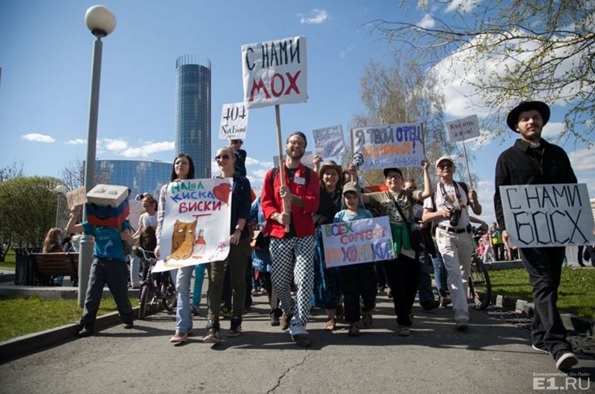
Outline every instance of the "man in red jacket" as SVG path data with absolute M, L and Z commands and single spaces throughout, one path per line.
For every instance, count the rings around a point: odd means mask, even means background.
M 311 346 L 306 327 L 310 312 L 310 298 L 313 290 L 314 272 L 313 258 L 314 252 L 314 236 L 315 230 L 312 214 L 317 210 L 319 203 L 319 183 L 317 173 L 300 163 L 307 145 L 306 135 L 299 131 L 291 134 L 286 141 L 286 157 L 284 161 L 284 181 L 282 186 L 280 171 L 275 168 L 266 173 L 263 185 L 261 203 L 266 222 L 264 233 L 270 236 L 270 250 L 272 262 L 271 280 L 275 291 L 280 299 L 283 312 L 281 319 L 281 329 L 289 329 L 293 341 L 300 346 Z M 291 294 L 291 285 L 294 280 L 297 286 L 297 296 L 295 301 Z

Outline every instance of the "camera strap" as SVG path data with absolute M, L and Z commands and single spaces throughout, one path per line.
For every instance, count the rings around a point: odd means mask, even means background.
M 454 208 L 454 201 L 452 201 L 447 193 L 442 182 L 439 182 L 440 190 L 441 188 L 441 193 L 446 202 L 449 202 Z M 453 180 L 453 183 L 455 191 L 456 198 L 459 202 L 460 207 L 462 208 L 462 206 L 459 192 L 458 188 L 458 184 L 457 182 Z

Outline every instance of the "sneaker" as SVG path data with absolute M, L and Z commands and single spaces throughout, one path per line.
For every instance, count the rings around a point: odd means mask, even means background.
M 170 343 L 179 344 L 177 343 L 182 343 L 187 341 L 187 333 L 182 333 L 178 331 L 176 331 L 174 335 L 169 339 Z
M 435 300 L 430 300 L 420 303 L 421 306 L 424 311 L 429 311 L 437 308 L 441 305 L 439 301 Z
M 349 327 L 348 334 L 349 336 L 356 337 L 360 335 L 360 332 L 359 327 L 357 323 L 351 323 Z
M 469 328 L 468 322 L 464 321 L 460 321 L 456 322 L 456 330 L 463 332 L 467 331 Z
M 193 305 L 191 309 L 191 312 L 193 316 L 199 316 L 199 309 L 197 305 Z
M 386 294 L 388 298 L 393 298 L 392 290 L 391 289 L 387 287 L 386 290 Z
M 441 303 L 440 305 L 445 308 L 449 306 L 452 302 L 452 301 L 448 295 L 446 295 L 441 297 Z
M 291 336 L 292 340 L 299 346 L 303 347 L 307 347 L 311 346 L 311 342 L 309 338 L 308 334 L 297 334 Z
M 542 352 L 540 353 L 550 354 L 550 352 L 546 350 L 541 346 L 543 345 L 532 344 L 532 348 L 537 351 Z
M 231 319 L 231 324 L 230 329 L 228 332 L 228 337 L 236 337 L 240 335 L 241 333 L 241 324 L 242 320 L 240 317 L 234 316 Z
M 76 333 L 80 337 L 88 337 L 94 334 L 94 329 L 91 327 L 84 327 Z
M 294 315 L 283 312 L 283 313 L 280 319 L 280 325 L 282 330 L 284 331 L 288 329 L 291 321 Z
M 220 314 L 224 317 L 228 318 L 231 317 L 232 313 L 232 312 L 230 308 L 226 306 L 222 306 L 220 309 Z
M 282 313 L 279 309 L 273 310 L 275 311 L 270 312 L 270 325 L 273 326 L 279 326 L 280 324 L 280 319 L 279 319 Z
M 362 318 L 361 322 L 363 327 L 366 328 L 370 327 L 373 323 L 373 317 L 371 312 L 362 312 Z
M 573 353 L 569 351 L 565 351 L 557 358 L 556 363 L 556 368 L 562 371 L 569 369 L 578 363 L 578 360 L 574 353 Z
M 134 323 L 132 322 L 128 323 L 125 323 L 124 325 L 124 329 L 130 329 L 134 328 Z
M 218 321 L 210 321 L 207 325 L 207 333 L 203 338 L 203 342 L 206 343 L 210 343 L 217 344 L 221 342 L 221 337 L 219 323 Z
M 408 326 L 402 325 L 398 325 L 397 331 L 397 335 L 400 336 L 410 336 L 410 327 Z

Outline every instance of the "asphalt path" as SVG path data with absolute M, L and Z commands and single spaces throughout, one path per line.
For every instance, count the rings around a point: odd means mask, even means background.
M 379 295 L 372 328 L 362 329 L 360 337 L 348 337 L 346 324 L 339 324 L 333 333 L 324 331 L 325 314 L 315 309 L 308 326 L 313 345 L 309 348 L 301 348 L 291 342 L 290 334 L 270 325 L 264 297 L 255 297 L 252 311 L 244 316 L 242 336 L 226 339 L 229 320 L 222 321 L 224 343 L 216 345 L 205 344 L 201 340 L 206 322 L 204 317 L 194 317 L 194 334 L 187 343 L 175 346 L 168 342 L 173 333 L 175 316 L 163 311 L 137 322 L 133 330 L 125 330 L 121 324 L 104 330 L 93 337 L 78 339 L 0 365 L 0 393 L 291 393 L 495 393 L 524 393 L 546 391 L 553 388 L 595 392 L 595 360 L 579 355 L 579 363 L 568 375 L 557 371 L 551 356 L 534 351 L 531 347 L 528 331 L 491 317 L 480 311 L 471 310 L 470 331 L 463 333 L 455 330 L 451 310 L 442 308 L 425 313 L 417 304 L 414 309 L 415 318 L 411 337 L 397 337 L 391 299 Z

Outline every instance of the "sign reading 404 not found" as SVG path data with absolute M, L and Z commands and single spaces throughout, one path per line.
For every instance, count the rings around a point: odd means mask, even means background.
M 594 225 L 587 188 L 585 184 L 553 184 L 551 185 L 526 185 L 500 186 L 500 191 L 507 233 L 511 236 L 510 244 L 519 247 L 549 247 L 592 244 L 594 239 L 593 233 Z
M 248 120 L 248 112 L 243 101 L 239 103 L 223 104 L 221 120 L 221 125 L 219 131 L 219 140 L 232 139 L 245 139 L 246 137 Z

